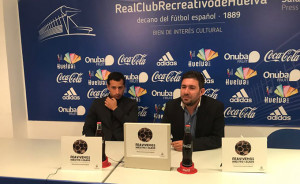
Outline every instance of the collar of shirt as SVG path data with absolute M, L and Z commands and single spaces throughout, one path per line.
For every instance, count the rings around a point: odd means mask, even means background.
M 184 113 L 184 119 L 185 125 L 188 124 L 190 124 L 191 128 L 191 133 L 193 138 L 195 137 L 196 127 L 196 123 L 197 119 L 196 114 L 200 105 L 201 101 L 201 96 L 198 104 L 194 112 L 192 113 L 194 114 L 189 114 L 188 110 L 187 109 L 183 103 L 182 101 L 181 104 L 182 109 L 183 107 Z

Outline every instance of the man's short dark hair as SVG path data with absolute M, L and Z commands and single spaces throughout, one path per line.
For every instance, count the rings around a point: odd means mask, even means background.
M 182 77 L 181 82 L 185 79 L 188 78 L 192 78 L 197 80 L 199 84 L 200 89 L 203 88 L 205 83 L 203 75 L 199 72 L 197 71 L 189 71 L 185 73 L 184 73 Z
M 123 74 L 119 72 L 113 72 L 109 74 L 107 80 L 107 84 L 110 85 L 110 81 L 112 80 L 117 81 L 123 80 L 123 84 L 125 85 L 125 78 Z

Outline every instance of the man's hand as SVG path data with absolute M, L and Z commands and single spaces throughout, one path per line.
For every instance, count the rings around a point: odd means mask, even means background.
M 111 110 L 114 111 L 117 107 L 117 100 L 114 98 L 107 97 L 105 101 L 105 106 Z
M 183 141 L 181 140 L 177 141 L 175 141 L 170 144 L 174 147 L 174 149 L 177 151 L 182 151 Z

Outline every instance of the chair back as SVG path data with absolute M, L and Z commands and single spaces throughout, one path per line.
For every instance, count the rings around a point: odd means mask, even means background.
M 268 136 L 267 141 L 268 139 L 268 145 L 267 143 L 268 148 L 273 148 L 292 149 L 300 149 L 300 130 L 294 129 L 281 129 L 276 131 L 275 131 Z

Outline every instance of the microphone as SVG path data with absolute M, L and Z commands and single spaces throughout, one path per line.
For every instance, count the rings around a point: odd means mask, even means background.
M 155 123 L 157 118 L 159 114 L 162 109 L 163 108 L 159 105 L 157 105 L 159 106 L 155 105 L 156 115 L 154 115 L 154 118 L 153 123 Z

